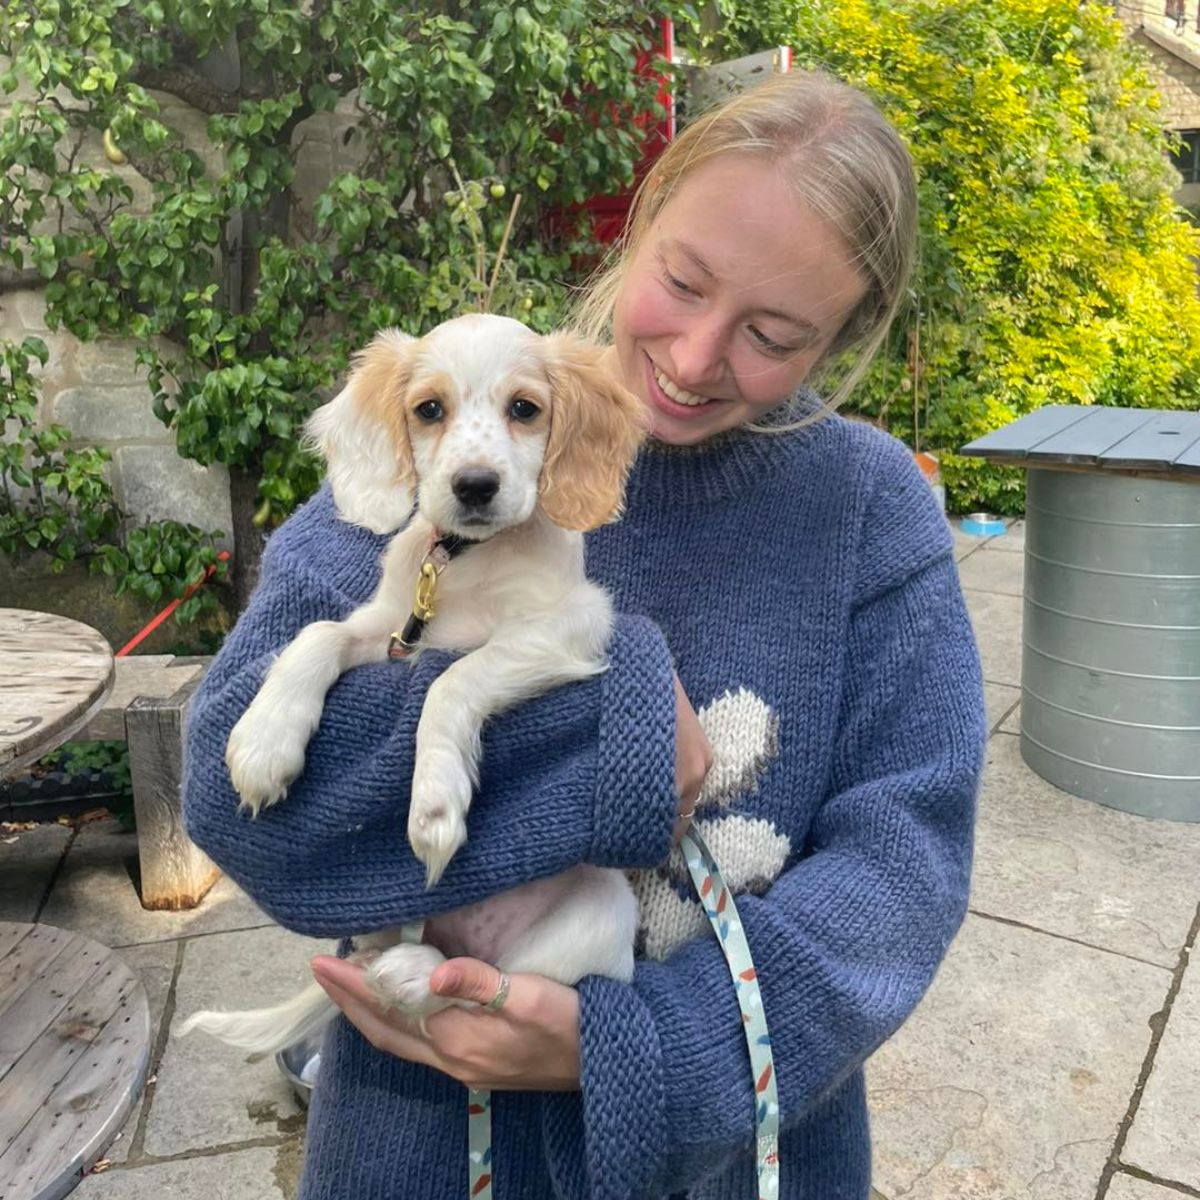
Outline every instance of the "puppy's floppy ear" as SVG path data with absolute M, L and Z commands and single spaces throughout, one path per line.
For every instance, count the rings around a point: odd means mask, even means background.
M 337 396 L 312 414 L 305 426 L 306 441 L 325 458 L 335 502 L 343 518 L 377 533 L 389 533 L 403 524 L 412 509 L 415 480 L 412 455 L 405 424 L 403 404 L 411 372 L 412 350 L 417 341 L 397 329 L 382 330 L 356 358 L 347 384 Z
M 624 387 L 601 365 L 604 351 L 571 334 L 555 334 L 544 339 L 545 364 L 552 391 L 551 428 L 539 484 L 541 506 L 552 521 L 567 529 L 586 532 L 620 516 L 626 477 L 648 428 L 648 415 L 642 402 Z

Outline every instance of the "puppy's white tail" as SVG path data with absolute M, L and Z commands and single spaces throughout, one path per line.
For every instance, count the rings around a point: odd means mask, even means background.
M 227 1043 L 258 1054 L 271 1053 L 306 1037 L 326 1024 L 338 1010 L 321 987 L 314 983 L 283 1004 L 270 1008 L 237 1012 L 200 1011 L 188 1017 L 175 1027 L 175 1036 L 183 1037 L 197 1028 Z

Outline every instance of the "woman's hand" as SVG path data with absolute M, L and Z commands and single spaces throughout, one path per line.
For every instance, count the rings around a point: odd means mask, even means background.
M 678 842 L 691 824 L 692 816 L 705 779 L 713 761 L 712 748 L 676 673 L 674 679 L 676 702 L 676 786 L 679 797 L 678 813 L 672 840 Z
M 374 1048 L 435 1068 L 475 1090 L 577 1090 L 580 1085 L 579 1044 L 579 998 L 576 990 L 535 974 L 512 974 L 510 993 L 502 1008 L 495 1011 L 455 1006 L 425 1018 L 423 1033 L 417 1022 L 393 1012 L 385 1014 L 366 985 L 364 968 L 336 958 L 321 955 L 311 962 L 314 978 Z M 496 967 L 472 958 L 456 958 L 439 965 L 431 978 L 432 991 L 441 996 L 486 1003 L 497 993 L 500 974 Z

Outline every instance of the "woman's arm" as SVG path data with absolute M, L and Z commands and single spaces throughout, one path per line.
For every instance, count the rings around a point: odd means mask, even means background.
M 739 911 L 755 961 L 772 1036 L 783 1125 L 794 1123 L 822 1101 L 904 1021 L 925 991 L 966 911 L 974 805 L 985 737 L 978 658 L 951 559 L 947 553 L 906 582 L 864 603 L 853 617 L 846 660 L 871 669 L 851 672 L 854 685 L 844 698 L 830 794 L 811 830 L 812 853 L 783 875 L 766 896 L 739 898 Z M 677 1192 L 715 1171 L 732 1155 L 752 1150 L 754 1098 L 739 1013 L 727 968 L 715 938 L 696 938 L 665 963 L 639 963 L 632 985 L 591 977 L 580 985 L 582 1093 L 546 1099 L 544 1137 L 557 1188 L 569 1197 L 629 1197 Z
M 186 733 L 184 815 L 190 834 L 275 920 L 297 931 L 316 936 L 337 936 L 413 921 L 586 861 L 606 866 L 652 865 L 667 856 L 676 811 L 674 675 L 668 651 L 655 625 L 641 618 L 616 618 L 607 671 L 590 680 L 562 687 L 490 722 L 485 732 L 481 785 L 468 818 L 469 837 L 434 890 L 425 890 L 424 869 L 407 848 L 405 833 L 415 731 L 428 686 L 453 657 L 429 651 L 412 662 L 375 664 L 352 669 L 329 691 L 320 727 L 309 744 L 305 769 L 284 800 L 254 819 L 239 811 L 223 760 L 229 732 L 252 700 L 274 656 L 311 620 L 343 618 L 373 590 L 384 541 L 339 522 L 327 495 L 321 494 L 271 540 L 259 589 L 211 667 L 194 701 Z

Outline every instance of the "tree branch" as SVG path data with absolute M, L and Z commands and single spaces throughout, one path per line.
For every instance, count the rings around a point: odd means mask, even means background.
M 27 267 L 19 269 L 9 264 L 0 265 L 0 293 L 11 291 L 30 289 L 40 287 L 46 282 L 37 268 Z
M 144 65 L 140 66 L 132 75 L 133 81 L 146 88 L 166 92 L 182 100 L 194 108 L 209 115 L 236 112 L 241 96 L 237 93 L 223 90 L 192 68 L 176 61 L 169 69 L 161 70 Z

